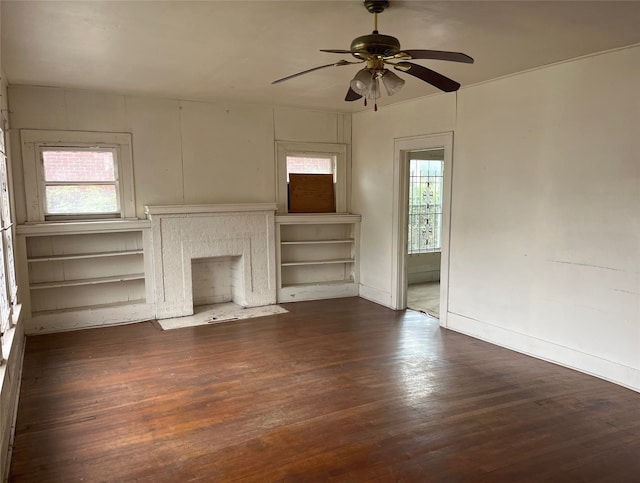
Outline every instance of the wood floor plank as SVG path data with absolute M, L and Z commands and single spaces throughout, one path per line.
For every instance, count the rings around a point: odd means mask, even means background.
M 286 314 L 162 332 L 151 322 L 83 331 L 28 337 L 10 477 L 10 482 L 129 481 L 639 481 L 640 472 L 640 394 L 597 379 L 439 328 L 437 321 L 414 311 L 396 312 L 357 298 L 288 304 Z

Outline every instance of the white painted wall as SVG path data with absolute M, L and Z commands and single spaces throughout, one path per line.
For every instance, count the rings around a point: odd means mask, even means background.
M 441 252 L 435 252 L 431 253 L 409 254 L 406 259 L 408 284 L 412 284 L 436 281 L 440 280 Z
M 314 111 L 249 104 L 218 102 L 211 103 L 133 96 L 59 88 L 12 86 L 8 89 L 14 142 L 19 146 L 19 129 L 47 129 L 122 132 L 132 132 L 137 218 L 144 218 L 144 206 L 164 204 L 205 204 L 276 201 L 275 154 L 275 140 L 351 144 L 350 114 Z M 25 221 L 23 181 L 18 151 L 13 161 L 18 224 Z
M 640 163 L 638 157 L 640 130 L 640 47 L 636 46 L 553 66 L 463 89 L 458 94 L 457 119 L 452 95 L 443 95 L 404 105 L 353 115 L 353 129 L 354 205 L 362 213 L 361 280 L 386 305 L 392 266 L 390 261 L 392 188 L 388 181 L 392 163 L 393 138 L 454 128 L 454 152 L 449 287 L 449 328 L 596 375 L 640 391 Z M 450 121 L 425 125 L 408 115 L 409 106 L 427 112 L 428 117 Z
M 443 132 L 452 131 L 455 123 L 456 93 L 433 96 L 414 101 L 381 108 L 376 113 L 372 109 L 355 114 L 352 119 L 353 127 L 352 166 L 353 164 L 352 203 L 354 212 L 362 214 L 360 256 L 361 264 L 360 268 L 361 296 L 391 307 L 392 221 L 393 215 L 394 139 Z

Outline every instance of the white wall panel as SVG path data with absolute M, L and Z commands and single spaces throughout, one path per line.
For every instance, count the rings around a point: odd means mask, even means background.
M 640 390 L 640 164 L 637 156 L 640 127 L 640 47 L 633 47 L 545 68 L 459 90 L 457 106 L 446 101 L 455 97 L 443 95 L 373 112 L 369 111 L 353 115 L 353 206 L 362 213 L 361 278 L 364 292 L 385 303 L 392 276 L 391 235 L 393 138 L 447 130 L 455 127 L 449 286 L 449 327 L 526 353 L 572 367 Z M 425 129 L 416 128 L 420 112 L 427 120 Z
M 267 202 L 275 202 L 275 177 L 273 111 L 270 107 L 250 105 L 194 102 L 181 101 L 181 117 L 185 197 L 186 204 L 212 203 Z
M 340 131 L 342 127 L 339 119 L 343 116 L 328 112 L 310 111 L 299 109 L 278 107 L 274 110 L 275 130 L 275 139 L 281 141 L 312 142 L 337 143 L 342 142 Z
M 451 259 L 450 312 L 638 370 L 640 370 L 640 168 L 637 156 L 637 140 L 640 133 L 640 99 L 636 94 L 640 79 L 640 48 L 632 48 L 558 65 L 466 89 L 461 92 L 455 154 Z M 507 337 L 500 342 L 508 346 L 512 341 Z
M 353 125 L 352 170 L 352 206 L 354 212 L 362 214 L 361 236 L 362 241 L 360 254 L 361 260 L 360 272 L 361 282 L 371 293 L 384 294 L 385 298 L 380 303 L 390 300 L 391 286 L 393 195 L 393 187 L 394 139 L 449 131 L 453 130 L 455 119 L 456 94 L 446 94 L 427 97 L 416 101 L 381 108 L 376 112 L 372 109 L 354 115 L 352 119 Z
M 144 205 L 179 204 L 184 203 L 179 101 L 146 97 L 125 97 L 129 125 L 133 134 L 133 152 L 134 178 L 136 197 L 136 210 L 138 218 L 144 218 Z
M 88 131 L 125 132 L 131 131 L 128 121 L 125 105 L 125 99 L 122 95 L 78 90 L 65 90 L 65 104 L 67 124 L 67 129 L 71 130 Z
M 432 253 L 420 253 L 409 255 L 406 260 L 407 266 L 408 284 L 434 281 L 438 281 L 440 276 L 441 260 L 441 252 L 434 252 Z
M 275 169 L 274 148 L 276 132 L 284 139 L 299 142 L 338 142 L 350 144 L 351 115 L 237 103 L 210 103 L 132 96 L 58 88 L 12 86 L 9 93 L 12 119 L 12 139 L 18 140 L 19 129 L 40 129 L 65 130 L 132 132 L 133 159 L 136 195 L 136 211 L 138 218 L 144 218 L 144 205 L 198 203 L 271 202 L 275 200 Z M 13 160 L 18 223 L 25 221 L 24 183 L 19 148 Z
M 21 88 L 11 86 L 9 90 L 9 104 L 11 111 L 10 119 L 12 129 L 28 128 L 33 129 L 67 129 L 65 90 L 56 88 L 38 87 Z M 14 154 L 20 152 L 19 145 L 14 145 Z

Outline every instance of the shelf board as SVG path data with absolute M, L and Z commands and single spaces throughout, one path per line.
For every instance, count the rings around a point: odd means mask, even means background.
M 30 290 L 34 290 L 54 288 L 77 286 L 81 286 L 128 281 L 144 279 L 144 273 L 135 273 L 137 274 L 132 274 L 112 276 L 75 280 L 47 282 L 33 283 L 29 286 Z
M 300 287 L 298 288 L 309 287 L 323 286 L 325 287 L 336 286 L 351 285 L 355 283 L 353 280 L 331 280 L 333 281 L 316 282 L 298 283 L 290 284 L 286 284 L 282 285 L 282 288 L 287 288 Z
M 134 299 L 136 300 L 131 300 L 119 302 L 115 302 L 106 304 L 100 304 L 85 306 L 80 306 L 57 309 L 48 310 L 42 311 L 37 311 L 33 312 L 33 317 L 64 313 L 79 311 L 84 310 L 91 310 L 112 308 L 123 307 L 133 305 L 139 305 L 147 303 L 145 299 Z
M 131 232 L 140 231 L 151 228 L 151 224 L 149 220 L 128 219 L 119 219 L 115 220 L 93 221 L 61 222 L 51 222 L 29 223 L 16 226 L 16 235 L 32 236 L 69 235 L 99 233 L 124 232 Z
M 288 241 L 282 241 L 281 244 L 284 245 L 304 245 L 327 244 L 353 243 L 356 241 L 352 238 L 348 238 L 346 239 L 319 240 Z
M 322 260 L 310 261 L 288 262 L 282 262 L 281 265 L 282 267 L 291 266 L 316 265 L 334 264 L 355 263 L 355 260 L 350 258 L 345 258 L 341 259 L 334 259 Z
M 57 255 L 28 258 L 28 263 L 37 262 L 59 261 L 63 260 L 86 259 L 96 258 L 135 255 L 139 255 L 143 254 L 142 248 L 137 250 L 120 251 L 108 252 L 86 253 L 87 254 Z
M 361 220 L 361 215 L 357 214 L 333 213 L 326 213 L 322 214 L 318 213 L 316 214 L 292 214 L 276 215 L 275 218 L 276 223 L 283 225 L 312 224 L 348 224 L 359 223 Z

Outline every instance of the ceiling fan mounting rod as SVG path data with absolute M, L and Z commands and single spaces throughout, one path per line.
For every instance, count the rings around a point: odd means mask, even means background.
M 389 0 L 365 0 L 364 3 L 365 7 L 370 13 L 374 14 L 374 29 L 373 33 L 376 34 L 378 33 L 378 13 L 382 13 L 389 5 Z

